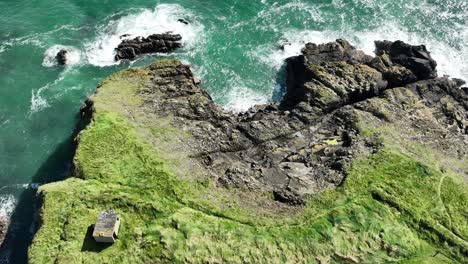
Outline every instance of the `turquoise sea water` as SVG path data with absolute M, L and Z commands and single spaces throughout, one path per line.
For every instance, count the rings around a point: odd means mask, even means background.
M 97 84 L 112 72 L 132 66 L 144 65 L 160 57 L 176 57 L 192 65 L 194 71 L 217 103 L 232 111 L 242 111 L 255 104 L 277 99 L 281 81 L 280 74 L 284 58 L 297 54 L 305 42 L 324 42 L 343 37 L 368 53 L 372 53 L 374 40 L 386 39 L 393 40 L 399 39 L 415 44 L 426 44 L 439 64 L 439 72 L 468 80 L 468 2 L 464 0 L 314 0 L 277 1 L 269 0 L 185 0 L 165 1 L 143 0 L 80 0 L 0 0 L 0 217 L 12 218 L 10 238 L 0 252 L 2 260 L 20 264 L 26 260 L 26 249 L 35 229 L 33 218 L 36 207 L 34 192 L 37 185 L 66 177 L 73 153 L 71 137 L 78 120 L 78 111 L 85 98 L 93 93 Z M 184 48 L 172 54 L 145 56 L 132 63 L 125 62 L 118 64 L 113 61 L 113 50 L 120 41 L 119 36 L 126 33 L 135 36 L 166 32 L 180 33 L 184 40 Z M 53 56 L 62 48 L 70 50 L 73 57 L 70 65 L 63 67 L 54 66 Z M 284 42 L 290 43 L 284 51 L 277 48 Z M 187 25 L 176 22 L 181 17 L 191 23 Z

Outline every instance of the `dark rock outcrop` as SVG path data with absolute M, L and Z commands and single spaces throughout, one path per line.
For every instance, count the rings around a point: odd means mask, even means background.
M 67 57 L 68 51 L 63 49 L 59 51 L 56 56 L 56 60 L 59 65 L 63 65 L 62 66 L 67 64 Z
M 379 57 L 388 56 L 387 61 L 389 65 L 396 64 L 400 65 L 408 69 L 419 79 L 429 79 L 437 77 L 437 73 L 436 69 L 437 63 L 432 58 L 424 45 L 417 46 L 413 46 L 400 41 L 391 42 L 389 41 L 375 41 L 376 49 L 376 53 Z
M 181 41 L 182 39 L 181 35 L 177 34 L 163 33 L 165 34 L 154 34 L 147 37 L 139 37 L 132 39 L 126 39 L 121 42 L 116 49 L 116 53 L 115 58 L 116 61 L 124 59 L 134 60 L 138 55 L 144 54 L 160 52 L 169 52 L 176 49 L 181 47 L 182 45 Z
M 283 107 L 292 107 L 300 102 L 308 102 L 313 106 L 325 110 L 335 109 L 342 105 L 377 95 L 387 87 L 387 82 L 383 78 L 382 73 L 366 65 L 372 61 L 372 57 L 350 45 L 347 41 L 339 39 L 335 42 L 317 45 L 309 42 L 302 51 L 303 55 L 287 59 L 287 92 L 282 103 Z

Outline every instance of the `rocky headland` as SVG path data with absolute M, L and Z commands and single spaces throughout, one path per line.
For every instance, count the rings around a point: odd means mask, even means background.
M 39 193 L 42 200 L 41 226 L 30 248 L 29 259 L 31 263 L 351 263 L 381 263 L 406 261 L 414 263 L 462 263 L 467 261 L 468 247 L 468 191 L 466 184 L 468 177 L 468 93 L 461 80 L 437 76 L 436 65 L 425 46 L 412 46 L 402 42 L 376 41 L 376 57 L 366 55 L 343 39 L 327 44 L 306 44 L 301 55 L 287 59 L 285 96 L 282 101 L 256 106 L 241 114 L 226 112 L 215 104 L 188 67 L 177 60 L 160 60 L 146 67 L 124 70 L 104 80 L 82 110 L 82 118 L 91 122 L 78 136 L 73 176 L 64 181 L 41 186 Z M 106 209 L 113 209 L 121 216 L 122 226 L 117 243 L 107 246 L 96 244 L 88 233 L 98 213 Z M 115 57 L 131 58 L 147 49 L 137 51 L 132 43 Z

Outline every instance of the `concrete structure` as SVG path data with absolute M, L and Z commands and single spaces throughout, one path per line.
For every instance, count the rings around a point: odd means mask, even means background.
M 93 237 L 97 242 L 104 243 L 114 243 L 118 237 L 118 233 L 120 225 L 120 219 L 114 211 L 110 210 L 105 210 L 100 213 L 97 218 L 93 233 Z

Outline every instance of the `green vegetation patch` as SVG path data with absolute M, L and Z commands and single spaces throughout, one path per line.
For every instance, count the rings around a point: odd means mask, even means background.
M 145 142 L 141 141 L 134 129 L 124 119 L 113 113 L 103 112 L 96 115 L 92 124 L 81 134 L 79 147 L 75 160 L 78 178 L 71 178 L 66 181 L 43 186 L 40 191 L 44 198 L 42 217 L 43 222 L 30 251 L 30 263 L 144 263 L 165 262 L 178 263 L 223 262 L 242 263 L 318 263 L 322 261 L 333 263 L 365 261 L 370 262 L 384 262 L 415 258 L 426 261 L 448 261 L 447 256 L 462 258 L 458 250 L 452 250 L 453 255 L 436 254 L 438 249 L 463 247 L 467 232 L 465 224 L 467 193 L 455 176 L 442 174 L 408 157 L 389 151 L 383 151 L 370 157 L 358 160 L 350 171 L 346 184 L 342 189 L 328 192 L 310 201 L 304 213 L 287 223 L 278 219 L 242 221 L 247 216 L 240 209 L 226 213 L 200 199 L 211 187 L 188 181 L 183 181 L 166 168 L 164 163 Z M 97 245 L 90 236 L 91 227 L 99 211 L 110 208 L 116 211 L 122 217 L 122 226 L 119 239 L 114 245 Z M 439 226 L 444 226 L 448 235 L 461 238 L 458 244 L 439 230 Z M 383 199 L 376 194 L 382 193 L 387 198 Z M 421 223 L 427 223 L 433 226 L 428 227 Z

